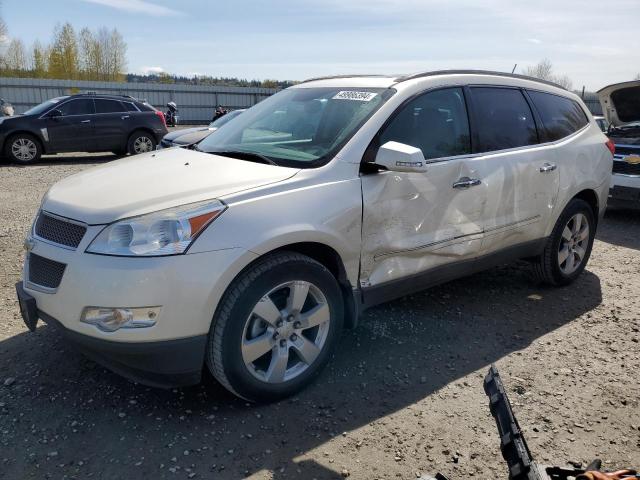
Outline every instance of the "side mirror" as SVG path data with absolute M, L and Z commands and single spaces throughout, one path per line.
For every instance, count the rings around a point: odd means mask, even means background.
M 61 110 L 57 109 L 54 109 L 50 111 L 47 116 L 50 118 L 54 118 L 61 117 L 63 116 L 63 112 Z
M 420 149 L 412 146 L 393 141 L 389 141 L 380 147 L 375 158 L 375 164 L 383 167 L 390 171 L 405 172 L 424 172 L 427 170 L 424 155 Z

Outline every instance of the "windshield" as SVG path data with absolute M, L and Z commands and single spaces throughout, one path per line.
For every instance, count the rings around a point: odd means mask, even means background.
M 60 102 L 69 97 L 58 97 L 46 101 L 24 112 L 24 115 L 37 115 L 41 114 L 45 112 L 53 106 Z
M 210 123 L 209 126 L 211 128 L 218 128 L 230 121 L 232 119 L 236 117 L 244 111 L 245 110 L 236 110 L 230 112 L 223 116 Z
M 325 163 L 395 91 L 391 89 L 369 88 L 290 88 L 272 96 L 246 111 L 233 122 L 205 139 L 198 145 L 198 149 L 209 153 L 224 152 L 242 152 L 265 157 L 279 165 L 298 167 L 310 167 Z

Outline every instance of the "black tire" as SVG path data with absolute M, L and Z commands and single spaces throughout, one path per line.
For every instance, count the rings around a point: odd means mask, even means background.
M 247 400 L 257 402 L 271 402 L 290 396 L 307 386 L 328 362 L 342 330 L 344 313 L 341 290 L 332 274 L 322 265 L 309 257 L 293 252 L 280 252 L 266 256 L 242 272 L 231 284 L 225 293 L 215 313 L 209 335 L 206 354 L 206 362 L 213 376 L 230 391 Z M 323 345 L 314 361 L 302 367 L 307 368 L 293 378 L 275 384 L 256 377 L 254 365 L 245 365 L 241 344 L 247 336 L 245 328 L 252 322 L 254 306 L 273 289 L 290 281 L 309 282 L 323 294 L 329 309 L 329 320 Z M 261 359 L 270 365 L 278 345 L 274 345 Z M 288 363 L 299 361 L 295 349 L 291 347 L 294 357 L 287 353 Z M 265 366 L 264 376 L 268 370 Z
M 38 162 L 42 154 L 42 147 L 39 140 L 35 136 L 28 134 L 16 134 L 9 137 L 5 143 L 4 154 L 11 161 L 22 165 L 32 164 Z M 20 147 L 23 147 L 22 153 L 20 153 Z
M 533 271 L 537 280 L 548 285 L 561 286 L 570 284 L 582 273 L 589 259 L 595 237 L 596 225 L 594 213 L 590 205 L 583 200 L 574 198 L 568 204 L 558 219 L 542 253 L 533 259 Z M 585 248 L 585 252 L 581 259 L 580 263 L 574 271 L 566 274 L 562 267 L 565 263 L 560 263 L 559 253 L 562 241 L 564 246 L 566 242 L 563 238 L 563 232 L 568 223 L 578 214 L 582 214 L 588 223 L 589 230 Z
M 127 153 L 134 155 L 142 153 L 146 153 L 155 150 L 156 146 L 156 140 L 154 136 L 150 133 L 146 131 L 142 130 L 137 130 L 132 133 L 129 138 L 127 144 Z M 140 145 L 144 144 L 146 149 L 145 151 L 140 150 Z

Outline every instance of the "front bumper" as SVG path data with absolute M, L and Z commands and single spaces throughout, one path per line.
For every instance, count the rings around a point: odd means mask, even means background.
M 612 174 L 611 183 L 609 191 L 608 206 L 615 207 L 640 207 L 640 176 L 632 175 Z
M 68 329 L 58 320 L 39 309 L 35 298 L 27 293 L 21 282 L 15 285 L 23 318 L 28 327 L 33 330 L 38 318 L 60 330 L 65 338 L 83 354 L 116 373 L 135 382 L 155 387 L 168 388 L 192 385 L 200 382 L 207 339 L 207 335 L 203 335 L 166 341 L 129 343 L 112 341 L 89 336 Z

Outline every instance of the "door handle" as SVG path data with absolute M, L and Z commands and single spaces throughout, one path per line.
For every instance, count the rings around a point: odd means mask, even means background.
M 465 188 L 465 189 L 470 187 L 479 185 L 481 184 L 481 180 L 479 179 L 466 177 L 462 177 L 451 186 L 454 188 Z
M 545 163 L 539 169 L 540 172 L 543 173 L 554 171 L 557 167 L 555 164 Z
M 85 119 L 87 120 L 82 120 L 81 123 L 89 123 L 92 121 L 89 119 Z
M 130 118 L 130 116 L 128 115 L 124 115 L 120 117 L 122 118 L 120 119 L 124 120 Z

